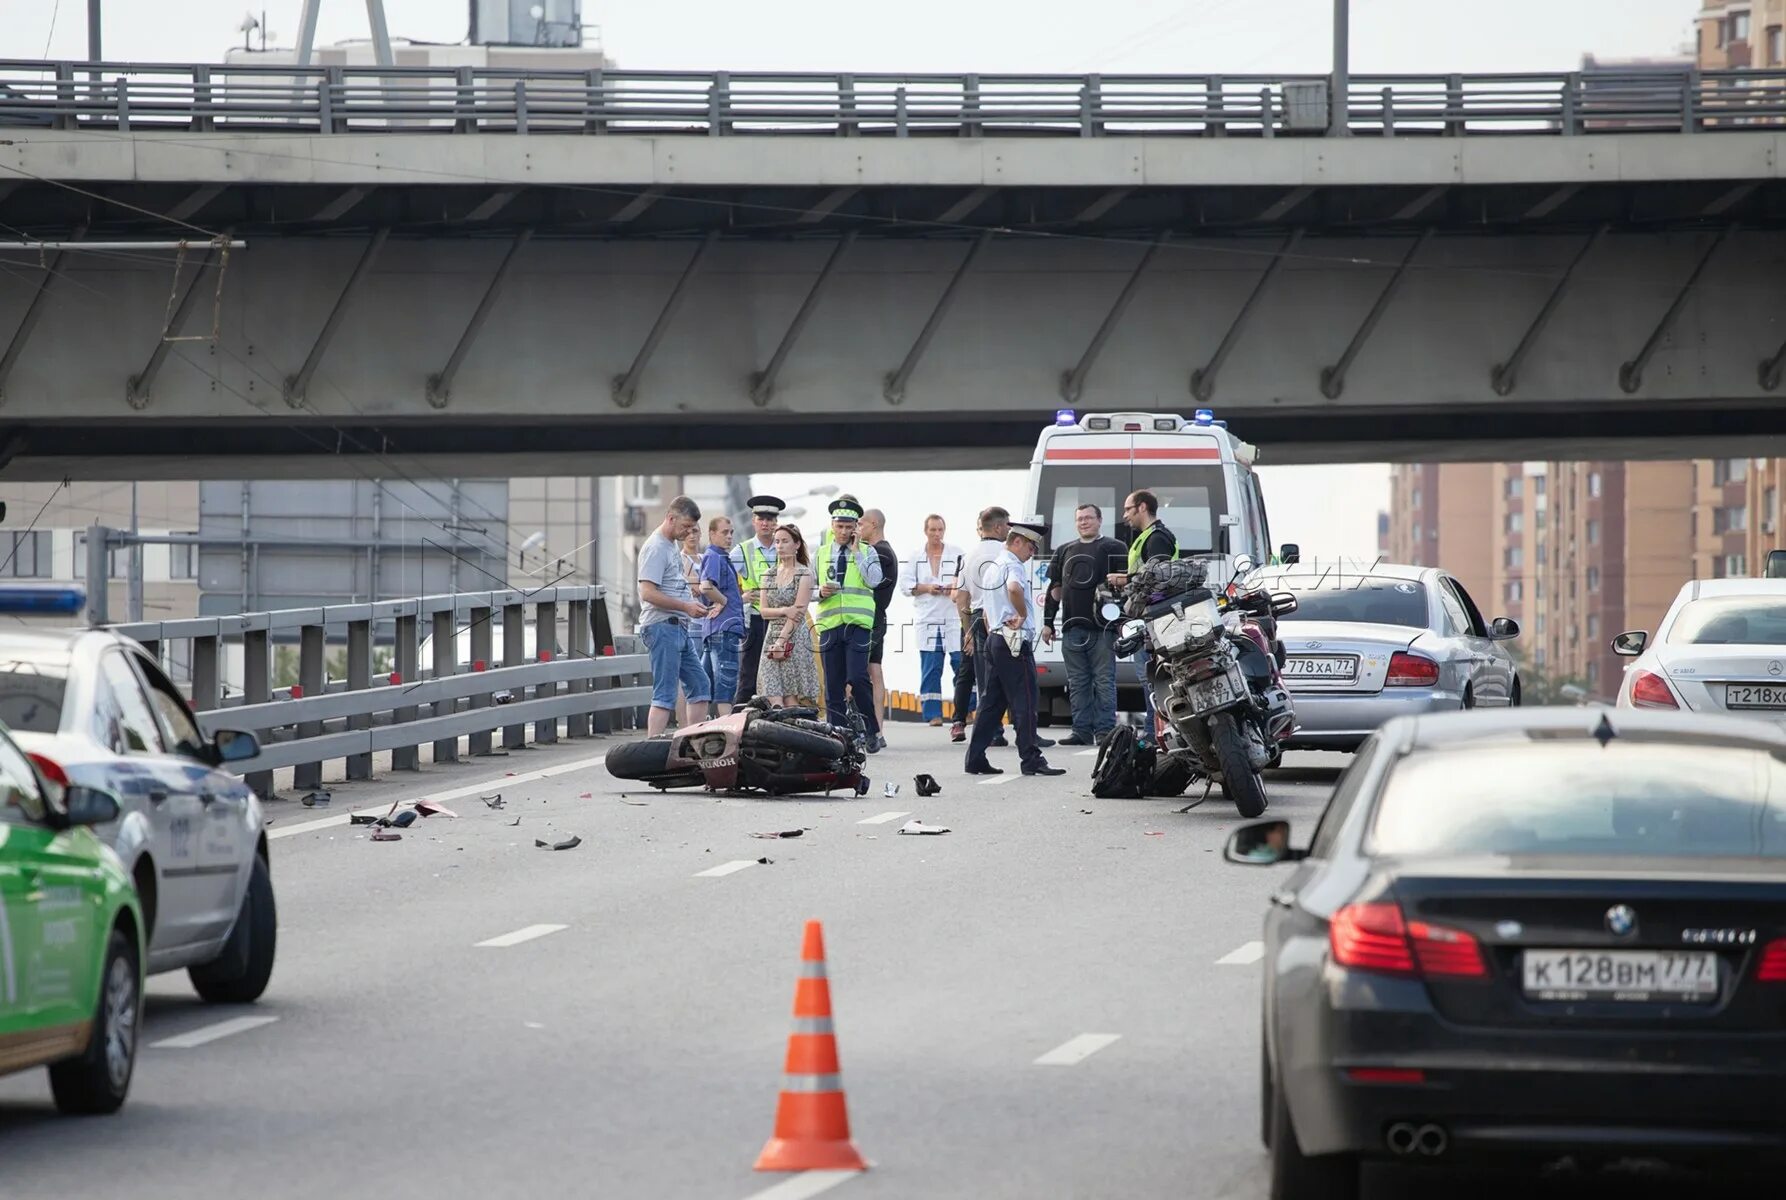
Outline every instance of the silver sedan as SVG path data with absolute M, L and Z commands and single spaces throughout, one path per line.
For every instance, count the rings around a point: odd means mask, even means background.
M 1680 709 L 1702 712 L 1720 712 L 1786 724 L 1786 578 L 1693 580 L 1684 585 L 1652 637 L 1646 630 L 1621 633 L 1612 643 L 1615 653 L 1636 659 L 1627 667 L 1616 704 L 1621 708 Z
M 1371 564 L 1364 570 L 1306 565 L 1265 572 L 1260 581 L 1273 591 L 1291 591 L 1299 600 L 1298 610 L 1280 621 L 1279 636 L 1285 647 L 1284 677 L 1295 702 L 1298 729 L 1287 744 L 1292 748 L 1352 751 L 1385 721 L 1395 716 L 1520 704 L 1521 689 L 1516 666 L 1506 644 L 1520 634 L 1518 622 L 1504 617 L 1485 622 L 1475 602 L 1456 578 L 1434 567 Z

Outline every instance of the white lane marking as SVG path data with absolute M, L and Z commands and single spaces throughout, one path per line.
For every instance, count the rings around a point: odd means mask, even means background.
M 1075 1065 L 1118 1040 L 1121 1035 L 1109 1034 L 1081 1034 L 1036 1059 L 1034 1065 L 1065 1066 Z
M 856 824 L 867 825 L 877 825 L 889 823 L 903 817 L 909 816 L 910 812 L 898 811 L 885 812 L 859 821 Z
M 809 1200 L 863 1173 L 856 1170 L 810 1170 L 792 1176 L 766 1189 L 751 1195 L 745 1200 Z
M 736 860 L 724 863 L 711 868 L 695 873 L 695 877 L 718 877 L 728 875 L 756 865 L 756 860 Z
M 477 943 L 475 947 L 508 947 L 536 939 L 566 929 L 568 925 L 558 924 L 536 924 Z
M 979 786 L 997 786 L 1011 783 L 1017 778 L 1016 774 L 1008 772 L 1002 775 L 988 777 L 978 781 Z
M 495 779 L 398 801 L 399 806 L 423 801 L 444 802 L 511 786 L 537 781 L 599 765 L 606 759 L 604 754 L 530 772 Z M 389 801 L 378 805 L 327 817 L 269 829 L 267 835 L 269 839 L 277 839 L 348 824 L 352 815 L 380 815 L 392 809 Z
M 1099 751 L 1096 747 L 1087 749 L 1074 752 L 1074 756 L 1080 757 L 1093 756 L 1098 755 Z
M 1262 941 L 1249 941 L 1216 961 L 1216 965 L 1248 965 L 1259 962 L 1264 956 L 1265 950 Z
M 279 1018 L 275 1016 L 260 1016 L 229 1019 L 150 1044 L 150 1048 L 169 1049 L 191 1049 L 230 1036 L 276 1022 Z

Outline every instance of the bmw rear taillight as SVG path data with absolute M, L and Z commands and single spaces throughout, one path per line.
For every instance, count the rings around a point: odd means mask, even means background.
M 1440 674 L 1438 663 L 1424 656 L 1407 652 L 1396 652 L 1390 659 L 1385 685 L 1389 687 L 1429 687 L 1438 685 Z
M 1659 675 L 1648 671 L 1637 671 L 1633 678 L 1631 700 L 1633 707 L 1656 709 L 1678 709 L 1679 705 L 1665 679 Z
M 1421 921 L 1406 922 L 1398 905 L 1390 901 L 1348 905 L 1336 912 L 1330 923 L 1330 949 L 1334 963 L 1352 969 L 1410 976 L 1458 978 L 1483 978 L 1488 974 L 1477 940 L 1466 932 Z
M 1757 970 L 1756 977 L 1759 982 L 1778 983 L 1786 983 L 1786 939 L 1776 939 L 1768 944 L 1763 950 Z

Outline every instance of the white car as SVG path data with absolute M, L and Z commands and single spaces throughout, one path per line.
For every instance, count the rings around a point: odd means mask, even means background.
M 186 968 L 198 993 L 209 1002 L 247 1003 L 262 995 L 273 968 L 277 925 L 261 802 L 241 778 L 223 768 L 259 754 L 254 735 L 227 730 L 205 737 L 184 698 L 139 644 L 105 630 L 42 631 L 14 629 L 0 632 L 0 719 L 48 780 L 98 789 L 118 798 L 121 814 L 93 831 L 115 850 L 135 883 L 147 928 L 148 974 Z
M 1726 712 L 1786 723 L 1786 579 L 1739 579 L 1693 580 L 1684 585 L 1652 637 L 1647 631 L 1624 631 L 1612 640 L 1613 652 L 1636 660 L 1627 666 L 1616 703 L 1619 708 L 1680 709 L 1702 712 Z

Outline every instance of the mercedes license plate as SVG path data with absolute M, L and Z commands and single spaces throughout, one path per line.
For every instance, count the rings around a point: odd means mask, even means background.
M 1228 676 L 1224 674 L 1193 684 L 1189 690 L 1189 698 L 1195 712 L 1199 714 L 1223 707 L 1238 699 L 1239 695 Z
M 1282 673 L 1286 679 L 1340 682 L 1353 682 L 1357 679 L 1358 657 L 1354 655 L 1292 655 L 1287 658 Z
M 1526 997 L 1539 1000 L 1648 1002 L 1669 1001 L 1708 1002 L 1716 998 L 1719 987 L 1717 954 L 1711 952 L 1598 950 L 1526 950 L 1522 957 L 1523 987 Z
M 1731 709 L 1786 709 L 1786 684 L 1726 684 L 1725 689 L 1725 706 Z

